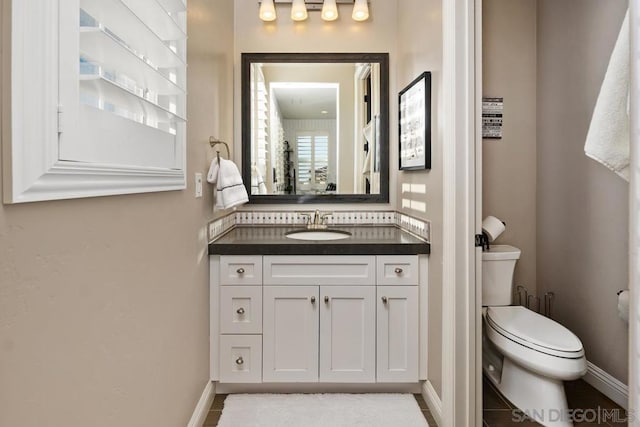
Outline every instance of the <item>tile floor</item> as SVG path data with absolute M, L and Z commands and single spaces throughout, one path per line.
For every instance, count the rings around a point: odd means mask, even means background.
M 581 379 L 576 381 L 565 382 L 565 389 L 569 408 L 576 410 L 591 410 L 584 412 L 584 422 L 574 422 L 574 427 L 593 426 L 609 427 L 626 426 L 627 422 L 616 422 L 610 418 L 605 420 L 601 419 L 607 416 L 615 417 L 616 413 L 619 419 L 627 416 L 622 408 Z M 483 377 L 483 418 L 485 427 L 496 427 L 517 426 L 521 427 L 538 426 L 541 425 L 530 420 L 525 420 L 518 422 L 514 421 L 514 406 L 499 394 L 490 381 Z M 522 413 L 515 412 L 516 419 L 523 419 Z M 598 412 L 601 417 L 600 423 L 596 417 Z M 617 412 L 613 412 L 616 408 Z
M 514 421 L 514 406 L 501 396 L 489 381 L 483 378 L 483 421 L 485 427 L 504 427 L 509 426 L 528 427 L 541 425 L 530 420 Z M 569 407 L 573 409 L 591 409 L 596 410 L 600 408 L 608 412 L 600 411 L 601 414 L 613 414 L 612 410 L 617 409 L 620 417 L 625 417 L 625 412 L 619 406 L 585 382 L 581 380 L 564 383 Z M 227 394 L 216 395 L 203 427 L 212 427 L 217 426 Z M 574 423 L 575 427 L 597 426 L 610 427 L 627 426 L 626 422 L 617 422 L 610 419 L 605 421 L 601 421 Z M 421 395 L 415 394 L 415 398 L 427 421 L 431 427 L 438 426 Z M 594 410 L 586 413 L 587 420 L 594 416 Z

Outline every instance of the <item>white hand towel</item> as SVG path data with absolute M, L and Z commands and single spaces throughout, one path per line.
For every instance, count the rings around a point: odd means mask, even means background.
M 371 150 L 369 150 L 366 155 L 366 157 L 364 161 L 362 173 L 364 175 L 368 175 L 371 171 Z
M 207 176 L 207 182 L 214 184 L 217 182 L 219 167 L 218 163 L 218 159 L 216 156 L 211 162 L 209 170 Z
M 630 125 L 628 105 L 630 74 L 629 49 L 629 18 L 627 12 L 609 63 L 594 111 L 585 146 L 585 152 L 587 156 L 603 164 L 624 179 L 629 181 L 629 169 Z
M 262 175 L 257 167 L 252 165 L 251 186 L 251 193 L 254 194 L 263 195 L 267 194 L 267 188 L 264 182 Z
M 216 185 L 217 191 L 215 195 L 216 202 L 214 208 L 223 209 L 228 209 L 248 202 L 248 195 L 237 166 L 232 161 L 220 158 L 220 164 L 218 164 L 218 159 L 215 157 L 211 164 L 207 177 L 208 182 Z

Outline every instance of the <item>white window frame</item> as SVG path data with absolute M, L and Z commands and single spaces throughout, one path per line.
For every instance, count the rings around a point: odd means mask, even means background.
M 58 132 L 66 126 L 58 105 L 58 92 L 60 72 L 58 68 L 59 47 L 59 30 L 58 9 L 64 0 L 2 0 L 2 53 L 0 65 L 2 76 L 1 108 L 2 142 L 3 202 L 16 203 L 160 191 L 179 190 L 186 188 L 186 140 L 183 134 L 181 152 L 175 154 L 182 166 L 175 169 L 129 166 L 95 162 L 87 163 L 63 161 L 59 158 Z
M 295 140 L 296 144 L 296 165 L 298 170 L 297 183 L 300 187 L 308 184 L 310 188 L 314 188 L 318 187 L 317 179 L 315 173 L 317 169 L 316 161 L 316 139 L 321 138 L 326 138 L 327 144 L 327 151 L 330 151 L 331 141 L 331 135 L 326 131 L 319 131 L 316 130 L 312 131 L 297 131 Z M 311 137 L 311 162 L 310 179 L 309 183 L 300 181 L 300 177 L 302 176 L 300 162 L 300 155 L 299 142 L 301 137 Z M 328 182 L 328 175 L 329 171 L 328 169 L 329 163 L 327 159 L 326 165 L 327 167 L 327 182 L 323 183 L 325 187 Z

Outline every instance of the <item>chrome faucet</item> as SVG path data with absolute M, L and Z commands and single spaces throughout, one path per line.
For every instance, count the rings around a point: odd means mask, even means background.
M 313 214 L 309 213 L 299 213 L 300 216 L 306 217 L 306 225 L 307 229 L 324 229 L 328 228 L 327 219 L 329 217 L 333 214 L 328 212 L 322 213 L 317 209 Z

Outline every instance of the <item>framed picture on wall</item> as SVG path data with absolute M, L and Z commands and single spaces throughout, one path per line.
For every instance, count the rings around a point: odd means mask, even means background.
M 424 72 L 399 93 L 399 170 L 422 170 L 431 168 L 431 72 Z

